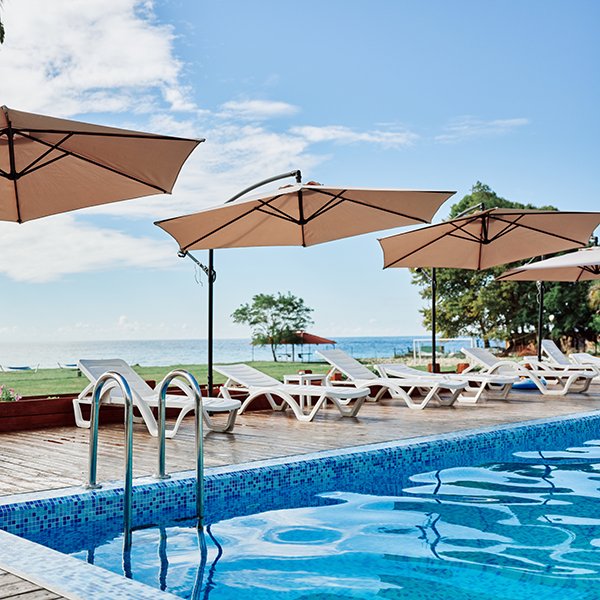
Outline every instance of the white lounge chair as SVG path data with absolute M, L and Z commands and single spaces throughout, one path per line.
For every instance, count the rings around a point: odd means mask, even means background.
M 588 353 L 573 353 L 568 356 L 573 360 L 573 363 L 580 365 L 593 366 L 600 369 L 600 357 L 592 355 Z
M 547 359 L 544 362 L 549 364 L 553 368 L 558 369 L 558 368 L 570 370 L 581 370 L 583 369 L 593 371 L 597 376 L 600 372 L 596 366 L 579 364 L 570 361 L 568 357 L 561 351 L 553 340 L 542 340 L 542 350 Z
M 500 360 L 487 350 L 480 348 L 462 348 L 463 354 L 472 361 L 472 365 L 463 373 L 467 373 L 476 366 L 480 366 L 483 374 L 518 375 L 524 378 L 528 378 L 538 389 L 543 395 L 565 395 L 569 393 L 585 393 L 596 374 L 587 371 L 555 370 L 549 367 L 529 369 L 524 364 L 508 360 Z
M 233 365 L 218 365 L 213 367 L 215 371 L 227 377 L 227 381 L 222 387 L 220 393 L 229 399 L 231 391 L 238 392 L 242 391 L 248 394 L 241 407 L 240 414 L 244 412 L 252 401 L 261 396 L 266 396 L 273 410 L 282 411 L 289 406 L 298 420 L 304 422 L 311 422 L 320 408 L 328 401 L 332 401 L 344 417 L 355 417 L 368 395 L 368 390 L 359 390 L 352 388 L 334 388 L 326 386 L 285 384 L 245 364 L 235 364 Z M 310 398 L 318 398 L 309 414 L 304 413 L 295 397 Z M 350 409 L 343 409 L 352 400 L 356 400 Z M 281 405 L 275 401 L 274 396 L 281 399 Z
M 151 435 L 155 437 L 158 435 L 158 427 L 152 408 L 158 407 L 158 392 L 150 387 L 126 362 L 120 359 L 91 360 L 83 359 L 78 362 L 78 367 L 89 379 L 90 383 L 73 402 L 76 423 L 78 427 L 90 428 L 90 421 L 83 418 L 81 408 L 82 404 L 91 405 L 94 385 L 100 376 L 108 371 L 117 372 L 125 378 L 131 389 L 134 405 L 140 412 L 141 418 L 136 418 L 138 422 L 143 421 Z M 203 398 L 203 420 L 208 428 L 217 432 L 229 432 L 234 428 L 237 412 L 242 404 L 237 400 L 218 398 Z M 186 384 L 178 379 L 174 379 L 171 384 L 178 387 L 185 392 L 186 396 L 167 394 L 166 401 L 166 407 L 180 409 L 179 415 L 173 428 L 166 432 L 166 437 L 171 438 L 175 436 L 183 419 L 189 412 L 194 411 L 194 402 L 191 390 Z M 112 405 L 123 406 L 124 400 L 120 389 L 108 382 L 104 387 L 101 399 L 101 405 Z M 213 422 L 209 414 L 215 412 L 229 412 L 226 425 L 219 425 Z
M 466 382 L 466 388 L 458 398 L 458 402 L 474 404 L 486 393 L 496 399 L 506 399 L 513 385 L 521 379 L 516 375 L 490 375 L 470 373 L 466 375 L 445 373 L 435 374 L 422 372 L 403 363 L 375 364 L 376 369 L 382 377 L 393 377 L 429 380 L 447 379 L 453 381 Z
M 436 400 L 440 405 L 451 406 L 466 387 L 465 382 L 436 379 L 426 381 L 422 378 L 404 379 L 392 379 L 378 376 L 372 371 L 344 352 L 337 350 L 319 350 L 315 352 L 333 366 L 326 381 L 327 385 L 335 385 L 333 378 L 338 372 L 346 376 L 348 380 L 342 381 L 342 385 L 353 385 L 359 389 L 368 389 L 370 394 L 371 387 L 380 387 L 379 391 L 370 400 L 377 401 L 388 391 L 393 398 L 403 400 L 410 409 L 424 409 L 431 400 Z M 414 389 L 418 389 L 426 397 L 420 402 L 415 402 L 410 395 Z M 451 392 L 450 398 L 445 398 L 440 395 L 443 389 Z

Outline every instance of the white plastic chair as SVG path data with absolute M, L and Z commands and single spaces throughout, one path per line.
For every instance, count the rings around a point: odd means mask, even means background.
M 475 403 L 486 393 L 496 399 L 506 399 L 514 383 L 516 383 L 521 379 L 516 375 L 491 375 L 469 373 L 468 375 L 444 373 L 435 374 L 422 372 L 403 363 L 375 364 L 376 369 L 382 377 L 393 377 L 414 379 L 433 380 L 445 379 L 453 381 L 466 382 L 465 391 L 459 395 L 458 402 L 471 404 Z M 468 396 L 464 393 L 474 394 Z
M 285 384 L 245 364 L 219 365 L 213 367 L 215 371 L 227 377 L 227 382 L 221 387 L 221 393 L 226 397 L 231 397 L 229 392 L 243 392 L 248 394 L 241 407 L 240 414 L 244 412 L 252 401 L 262 395 L 266 396 L 273 410 L 282 411 L 289 406 L 298 420 L 304 422 L 312 421 L 321 407 L 325 405 L 327 401 L 331 401 L 344 417 L 355 417 L 368 395 L 368 390 L 359 390 L 351 388 L 334 388 L 326 386 Z M 301 407 L 294 397 L 309 397 L 318 399 L 308 414 L 304 413 Z M 350 409 L 344 409 L 344 405 L 349 404 L 351 400 L 356 400 Z M 273 396 L 280 398 L 282 402 L 278 405 Z
M 158 427 L 152 408 L 158 407 L 158 392 L 154 390 L 124 361 L 120 359 L 108 359 L 94 360 L 82 359 L 78 361 L 78 368 L 87 376 L 91 383 L 73 401 L 76 423 L 78 427 L 90 428 L 90 421 L 83 418 L 81 408 L 82 404 L 91 405 L 94 385 L 99 377 L 107 371 L 117 372 L 125 378 L 131 389 L 135 408 L 139 410 L 141 417 L 138 421 L 143 421 L 152 436 L 157 437 L 158 433 Z M 203 412 L 203 420 L 208 428 L 217 432 L 229 432 L 233 429 L 238 410 L 242 404 L 237 400 L 218 398 L 203 398 L 202 402 Z M 193 394 L 190 388 L 182 381 L 175 379 L 171 384 L 180 388 L 187 395 L 183 396 L 167 394 L 165 407 L 181 409 L 173 428 L 166 433 L 167 439 L 175 436 L 183 419 L 189 412 L 194 410 Z M 101 405 L 114 405 L 123 406 L 124 402 L 120 389 L 108 383 L 105 387 L 101 399 Z M 214 412 L 225 412 L 229 413 L 226 425 L 216 425 L 209 415 Z
M 462 390 L 468 385 L 464 382 L 436 379 L 426 380 L 422 378 L 403 379 L 380 377 L 343 351 L 335 349 L 336 350 L 319 350 L 315 352 L 333 366 L 326 381 L 330 385 L 335 385 L 333 378 L 337 372 L 346 376 L 347 380 L 340 382 L 344 385 L 353 385 L 359 389 L 368 389 L 370 394 L 371 387 L 380 387 L 379 391 L 370 400 L 377 401 L 388 391 L 393 398 L 403 400 L 410 409 L 424 409 L 431 400 L 436 400 L 440 405 L 451 406 L 458 398 Z M 426 397 L 420 402 L 415 402 L 410 395 L 416 388 Z M 441 390 L 448 390 L 452 393 L 449 399 L 440 396 Z

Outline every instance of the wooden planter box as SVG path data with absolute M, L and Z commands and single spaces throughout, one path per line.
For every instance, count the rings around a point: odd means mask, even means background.
M 0 402 L 0 433 L 24 430 L 39 429 L 50 427 L 76 427 L 72 401 L 78 394 L 62 394 L 54 397 L 38 396 L 26 397 L 18 401 L 6 402 Z M 100 406 L 100 423 L 111 423 L 124 422 L 124 411 L 122 407 Z M 179 413 L 179 409 L 167 409 L 167 418 L 176 418 Z M 89 407 L 82 405 L 82 413 L 84 418 L 89 420 Z M 255 410 L 261 410 L 261 400 L 257 400 L 256 405 L 251 407 Z M 201 386 L 203 395 L 206 395 L 206 386 Z M 265 407 L 270 409 L 265 397 L 264 401 Z M 214 394 L 219 391 L 215 387 Z M 193 418 L 193 412 L 188 416 Z

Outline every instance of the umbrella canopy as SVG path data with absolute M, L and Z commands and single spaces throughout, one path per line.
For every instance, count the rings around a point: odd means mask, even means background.
M 578 281 L 600 279 L 600 247 L 590 247 L 556 257 L 529 264 L 515 269 L 509 270 L 495 279 L 497 280 L 545 281 L 577 282 Z
M 186 139 L 124 130 L 17 111 L 3 106 L 0 110 L 0 220 L 20 223 L 46 216 L 82 208 L 161 193 L 170 193 L 183 164 L 193 150 L 204 139 Z
M 600 213 L 527 210 L 492 208 L 406 233 L 402 233 L 379 240 L 384 253 L 384 267 L 431 267 L 433 272 L 432 283 L 432 314 L 433 366 L 435 371 L 435 268 L 454 268 L 480 270 L 545 254 L 551 254 L 587 244 L 594 230 L 600 222 Z
M 525 210 L 493 208 L 406 233 L 402 233 L 379 240 L 384 253 L 384 267 L 432 267 L 480 270 L 541 255 L 554 253 L 586 245 L 600 221 L 600 213 Z
M 298 184 L 282 188 L 274 192 L 260 194 L 214 208 L 208 209 L 189 215 L 161 221 L 155 223 L 176 239 L 182 251 L 189 250 L 266 246 L 308 246 L 361 234 L 415 224 L 429 222 L 441 205 L 456 192 L 388 189 L 332 187 Z
M 336 344 L 336 342 L 325 338 L 308 333 L 304 332 L 297 332 L 298 339 L 300 340 L 293 343 L 298 344 L 313 344 L 317 345 L 324 344 Z

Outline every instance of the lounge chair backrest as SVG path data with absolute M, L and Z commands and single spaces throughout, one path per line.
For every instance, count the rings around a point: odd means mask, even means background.
M 499 359 L 486 349 L 482 348 L 472 347 L 467 348 L 462 348 L 461 351 L 469 358 L 471 358 L 477 362 L 481 365 L 489 368 L 493 367 L 498 361 Z
M 567 366 L 573 364 L 561 351 L 553 340 L 542 340 L 542 351 L 550 357 L 551 361 L 559 365 Z
M 274 387 L 283 385 L 280 381 L 271 377 L 248 365 L 243 364 L 225 365 L 217 365 L 213 366 L 214 370 L 228 378 L 240 384 L 245 387 Z
M 345 375 L 351 380 L 359 380 L 378 379 L 377 375 L 348 354 L 341 350 L 333 349 L 335 350 L 319 350 L 315 353 L 320 356 Z
M 118 373 L 124 377 L 132 390 L 143 398 L 154 396 L 156 393 L 123 359 L 80 359 L 78 362 L 79 369 L 87 376 L 90 381 L 95 383 L 101 375 L 108 371 L 113 371 Z M 112 393 L 116 396 L 121 394 L 120 389 L 115 389 Z

